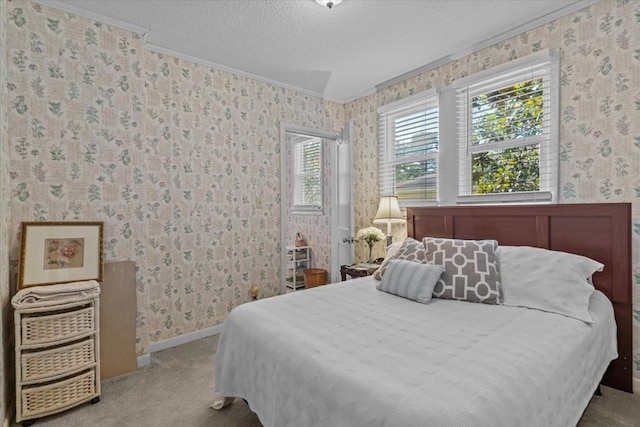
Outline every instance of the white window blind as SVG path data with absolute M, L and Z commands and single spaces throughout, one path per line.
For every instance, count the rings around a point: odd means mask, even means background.
M 437 201 L 437 192 L 439 132 L 439 122 L 438 96 L 434 89 L 384 106 L 378 109 L 379 119 L 379 175 L 381 196 L 397 196 L 400 206 L 419 205 Z
M 485 203 L 505 201 L 549 201 L 556 197 L 558 181 L 558 123 L 558 61 L 556 52 L 543 52 L 512 62 L 496 70 L 492 70 L 467 78 L 456 84 L 457 112 L 459 150 L 459 202 L 470 203 L 476 202 Z
M 322 213 L 323 191 L 323 167 L 322 138 L 301 136 L 302 137 L 292 139 L 292 211 L 300 213 Z

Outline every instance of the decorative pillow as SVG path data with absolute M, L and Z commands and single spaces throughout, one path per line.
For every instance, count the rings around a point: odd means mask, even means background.
M 391 259 L 388 264 L 387 270 L 381 281 L 377 286 L 377 289 L 386 292 L 426 304 L 431 300 L 434 287 L 444 270 L 443 266 L 426 264 L 396 259 Z
M 440 298 L 461 300 L 491 304 L 498 304 L 502 302 L 499 276 L 495 251 L 498 245 L 496 240 L 467 240 L 424 237 L 423 242 L 425 249 L 427 263 L 443 265 L 445 270 L 437 283 L 433 293 L 433 297 Z
M 401 244 L 395 253 L 387 256 L 377 271 L 373 275 L 374 279 L 381 280 L 388 266 L 390 260 L 397 259 L 424 263 L 425 257 L 424 245 L 419 241 L 412 238 L 406 238 Z
M 393 259 L 393 257 L 398 250 L 401 246 L 403 242 L 396 242 L 389 246 L 388 247 L 383 262 L 388 260 L 389 259 Z
M 504 298 L 504 305 L 526 307 L 559 314 L 578 319 L 588 323 L 593 322 L 588 310 L 589 300 L 595 289 L 588 281 L 595 272 L 603 270 L 603 264 L 586 257 L 569 253 L 525 246 L 504 246 L 497 249 L 497 255 L 501 273 L 501 279 Z

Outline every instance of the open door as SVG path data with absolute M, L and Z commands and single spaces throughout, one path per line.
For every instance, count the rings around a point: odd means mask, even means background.
M 340 266 L 353 264 L 354 257 L 354 235 L 353 230 L 354 226 L 352 173 L 353 169 L 351 136 L 353 123 L 349 122 L 341 133 L 333 152 L 332 185 L 333 190 L 331 221 L 332 226 L 331 237 L 331 267 L 330 278 L 332 283 L 340 280 Z
M 286 247 L 294 243 L 295 232 L 301 227 L 308 226 L 316 231 L 321 227 L 320 240 L 312 243 L 311 254 L 311 262 L 304 267 L 333 269 L 335 252 L 333 240 L 334 220 L 335 211 L 331 205 L 337 200 L 334 189 L 338 181 L 332 176 L 337 171 L 335 158 L 340 140 L 340 134 L 336 132 L 284 124 L 281 127 L 281 209 L 280 213 L 281 217 L 280 237 L 281 245 L 281 294 L 292 288 L 286 286 L 292 282 L 287 282 L 287 274 L 292 266 L 288 261 Z M 293 212 L 291 208 L 293 199 L 291 182 L 292 164 L 290 145 L 295 141 L 300 141 L 300 139 L 319 138 L 323 140 L 322 145 L 323 155 L 328 160 L 322 164 L 329 169 L 323 172 L 322 184 L 324 193 L 322 200 L 327 202 L 323 207 L 322 211 Z M 322 254 L 322 263 L 318 264 L 318 254 Z M 330 273 L 329 278 L 335 277 Z

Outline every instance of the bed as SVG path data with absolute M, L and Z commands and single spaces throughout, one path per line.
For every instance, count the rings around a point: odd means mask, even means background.
M 501 248 L 527 246 L 582 255 L 605 265 L 605 269 L 590 276 L 595 287 L 585 307 L 591 322 L 549 312 L 520 307 L 433 298 L 426 305 L 376 289 L 380 282 L 370 276 L 244 304 L 234 309 L 225 322 L 216 357 L 216 408 L 221 408 L 237 397 L 244 398 L 265 426 L 485 426 L 561 426 L 576 425 L 600 382 L 631 393 L 630 204 L 586 204 L 582 205 L 539 205 L 512 207 L 408 208 L 408 236 L 420 242 L 424 237 L 454 239 L 497 239 Z M 396 274 L 401 263 L 390 263 L 383 282 Z

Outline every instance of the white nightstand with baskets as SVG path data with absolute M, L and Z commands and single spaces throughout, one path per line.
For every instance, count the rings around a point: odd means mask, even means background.
M 88 401 L 95 403 L 100 399 L 99 321 L 99 287 L 97 282 L 81 282 L 81 286 L 76 288 L 69 284 L 24 289 L 18 292 L 12 300 L 15 311 L 16 422 L 29 425 L 39 418 L 66 410 Z M 44 298 L 39 298 L 37 292 L 44 289 Z

